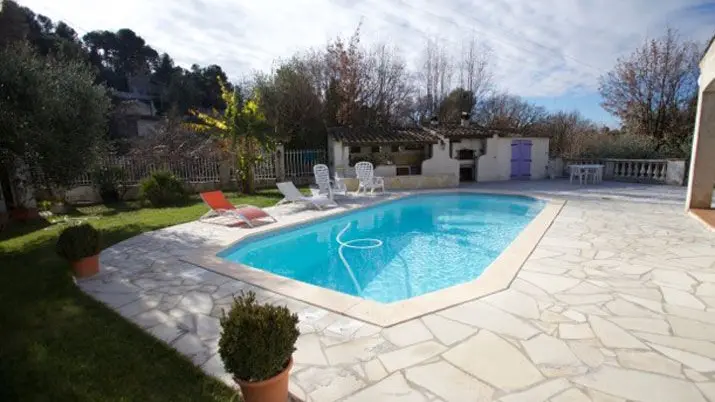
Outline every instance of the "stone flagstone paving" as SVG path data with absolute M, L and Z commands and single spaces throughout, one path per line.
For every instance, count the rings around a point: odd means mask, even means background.
M 247 230 L 193 222 L 137 236 L 102 252 L 103 273 L 79 284 L 83 290 L 187 356 L 205 371 L 231 384 L 217 353 L 220 312 L 232 302 L 232 295 L 243 290 L 254 290 L 262 302 L 285 305 L 300 316 L 300 332 L 290 386 L 295 396 L 306 401 L 452 401 L 553 402 L 578 401 L 611 402 L 626 401 L 715 402 L 715 235 L 684 214 L 680 204 L 653 204 L 571 197 L 508 290 L 388 328 L 381 328 L 287 298 L 179 261 L 182 256 L 202 252 L 202 248 L 228 245 Z M 280 220 L 304 220 L 321 213 L 281 207 L 273 210 Z

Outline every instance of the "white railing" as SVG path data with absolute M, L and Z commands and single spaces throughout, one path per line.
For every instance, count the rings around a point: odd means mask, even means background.
M 614 159 L 606 161 L 607 165 L 612 167 L 612 172 L 608 168 L 609 175 L 615 180 L 622 180 L 644 182 L 660 182 L 664 183 L 666 181 L 668 160 L 626 160 Z
M 236 169 L 232 159 L 223 158 L 218 153 L 194 158 L 172 159 L 173 160 L 132 156 L 108 156 L 103 158 L 95 169 L 119 169 L 115 174 L 120 175 L 122 183 L 126 185 L 135 185 L 155 171 L 165 170 L 171 172 L 186 183 L 200 183 L 221 182 L 221 166 L 223 162 L 228 173 L 228 180 L 236 180 Z M 254 176 L 257 182 L 266 185 L 278 179 L 292 180 L 298 183 L 309 182 L 313 176 L 313 165 L 327 162 L 326 150 L 320 149 L 308 150 L 293 150 L 270 152 L 264 152 L 262 158 L 254 168 Z M 88 171 L 81 175 L 73 181 L 70 187 L 91 186 L 95 184 L 93 171 Z M 41 172 L 36 171 L 32 174 L 40 181 L 44 180 Z M 276 166 L 276 161 L 283 162 L 283 166 Z
M 211 155 L 209 156 L 176 160 L 162 160 L 134 157 L 110 156 L 104 158 L 98 163 L 97 170 L 108 169 L 117 169 L 121 171 L 116 173 L 125 185 L 133 185 L 138 183 L 144 178 L 156 171 L 165 170 L 171 172 L 180 179 L 188 183 L 216 182 L 220 181 L 219 167 L 221 162 L 218 156 Z M 71 187 L 95 185 L 92 171 L 88 171 L 82 174 L 71 183 Z M 33 174 L 37 181 L 44 181 L 43 173 L 36 169 Z
M 263 153 L 261 159 L 254 168 L 254 176 L 255 180 L 259 181 L 264 180 L 271 180 L 276 179 L 276 175 L 275 158 L 273 153 Z
M 216 158 L 200 158 L 175 162 L 170 162 L 167 166 L 169 171 L 173 172 L 178 178 L 190 183 L 211 182 L 220 182 L 220 176 L 219 171 L 220 161 Z
M 326 151 L 321 149 L 316 149 L 312 150 L 286 150 L 284 158 L 285 173 L 286 179 L 290 179 L 304 177 L 313 175 L 313 166 L 317 164 L 323 164 L 327 163 Z
M 669 161 L 662 159 L 621 159 L 605 158 L 601 159 L 587 158 L 582 158 L 578 159 L 564 159 L 564 174 L 568 175 L 568 166 L 575 164 L 600 164 L 604 165 L 604 180 L 627 181 L 650 183 L 666 183 L 668 175 L 668 167 Z

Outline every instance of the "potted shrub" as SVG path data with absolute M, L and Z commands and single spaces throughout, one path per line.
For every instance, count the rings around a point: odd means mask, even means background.
M 81 278 L 91 276 L 95 274 L 99 271 L 99 262 L 98 258 L 100 249 L 100 235 L 97 229 L 87 223 L 67 227 L 60 235 L 56 245 L 57 254 L 69 261 L 72 265 L 75 277 Z
M 299 335 L 297 315 L 290 312 L 287 307 L 257 304 L 253 291 L 235 298 L 232 308 L 227 314 L 224 310 L 221 320 L 222 333 L 219 342 L 219 353 L 226 369 L 240 386 L 245 402 L 286 402 L 288 395 L 289 373 L 293 363 L 292 354 L 295 349 L 295 343 Z

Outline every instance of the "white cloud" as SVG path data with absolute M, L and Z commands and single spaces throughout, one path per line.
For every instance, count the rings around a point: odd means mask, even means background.
M 349 36 L 361 20 L 363 43 L 382 41 L 396 45 L 411 64 L 416 67 L 426 37 L 438 35 L 457 53 L 464 41 L 473 35 L 493 49 L 495 78 L 499 87 L 523 96 L 557 96 L 569 93 L 593 92 L 597 85 L 597 77 L 610 68 L 618 57 L 629 53 L 648 36 L 659 34 L 666 25 L 679 28 L 684 35 L 703 42 L 711 35 L 715 7 L 704 7 L 704 0 L 585 0 L 581 1 L 559 0 L 544 2 L 529 0 L 496 0 L 488 1 L 446 0 L 442 1 L 424 0 L 299 0 L 127 0 L 120 2 L 80 0 L 65 0 L 60 4 L 55 0 L 20 0 L 23 4 L 56 20 L 63 19 L 82 33 L 86 30 L 132 28 L 159 51 L 166 51 L 182 66 L 220 64 L 232 79 L 238 79 L 255 69 L 268 70 L 276 59 L 310 47 L 320 47 L 337 35 Z

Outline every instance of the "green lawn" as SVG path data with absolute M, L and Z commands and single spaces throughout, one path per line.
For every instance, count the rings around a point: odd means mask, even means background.
M 230 389 L 202 372 L 172 349 L 144 332 L 111 310 L 80 291 L 73 283 L 65 261 L 54 255 L 54 244 L 62 225 L 47 226 L 37 223 L 13 225 L 0 234 L 0 401 L 227 401 L 234 395 Z M 79 208 L 73 215 L 92 217 L 90 221 L 102 230 L 105 247 L 144 232 L 196 219 L 207 211 L 197 197 L 185 206 L 159 209 L 141 207 L 136 203 Z M 275 204 L 281 197 L 276 191 L 263 191 L 252 197 L 228 194 L 232 202 L 267 206 Z

